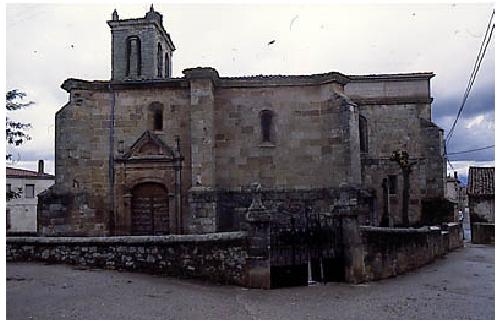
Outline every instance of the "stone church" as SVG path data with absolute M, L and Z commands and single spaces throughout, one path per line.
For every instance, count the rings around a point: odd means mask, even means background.
M 405 151 L 410 157 L 408 214 L 410 224 L 421 224 L 423 203 L 430 199 L 443 197 L 445 185 L 443 131 L 431 121 L 431 112 L 430 73 L 347 75 L 335 72 L 307 75 L 260 75 L 248 77 L 221 77 L 215 68 L 201 67 L 184 69 L 182 77 L 172 77 L 172 63 L 176 47 L 163 25 L 163 16 L 152 8 L 143 18 L 121 19 L 115 10 L 108 22 L 111 32 L 111 79 L 104 81 L 91 81 L 69 78 L 61 85 L 69 94 L 69 102 L 56 113 L 55 162 L 56 184 L 39 196 L 38 231 L 45 235 L 80 235 L 84 236 L 197 234 L 221 231 L 238 230 L 252 199 L 250 184 L 260 183 L 264 206 L 278 212 L 293 213 L 308 208 L 319 213 L 343 210 L 357 216 L 361 224 L 382 225 L 402 225 L 404 180 L 403 171 L 398 162 L 391 160 L 393 151 Z

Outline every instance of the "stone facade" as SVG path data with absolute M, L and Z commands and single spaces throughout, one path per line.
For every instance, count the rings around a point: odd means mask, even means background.
M 482 197 L 470 195 L 469 198 L 469 210 L 471 222 L 482 222 L 495 223 L 495 201 L 494 197 Z
M 367 125 L 367 149 L 361 150 L 361 166 L 363 185 L 376 191 L 378 218 L 382 217 L 386 201 L 388 201 L 389 220 L 391 225 L 398 225 L 402 223 L 401 217 L 402 209 L 403 175 L 398 164 L 390 160 L 393 150 L 404 150 L 409 154 L 412 164 L 410 176 L 410 197 L 409 208 L 410 224 L 419 223 L 422 199 L 442 197 L 445 185 L 446 165 L 444 158 L 443 131 L 431 122 L 431 112 L 430 79 L 435 75 L 428 73 L 421 74 L 410 74 L 351 76 L 351 82 L 345 86 L 344 91 L 358 106 L 360 116 L 365 118 Z M 382 184 L 384 178 L 391 180 L 394 185 L 388 193 L 388 199 L 385 199 Z
M 320 211 L 330 211 L 337 206 L 358 208 L 362 222 L 381 225 L 385 202 L 394 224 L 400 224 L 402 179 L 398 164 L 388 160 L 394 150 L 406 150 L 415 162 L 410 177 L 410 223 L 415 224 L 420 221 L 421 199 L 443 196 L 445 169 L 443 155 L 442 132 L 431 120 L 430 73 L 351 76 L 338 73 L 281 76 L 221 77 L 214 68 L 193 68 L 184 70 L 182 78 L 173 78 L 168 74 L 154 75 L 155 69 L 168 64 L 159 64 L 159 58 L 172 58 L 173 45 L 163 27 L 161 15 L 152 10 L 142 19 L 120 20 L 115 12 L 109 24 L 112 30 L 112 77 L 110 81 L 66 80 L 62 86 L 70 95 L 70 100 L 56 115 L 56 184 L 41 201 L 40 231 L 45 234 L 112 235 L 138 234 L 137 226 L 142 226 L 153 234 L 182 233 L 206 233 L 239 228 L 243 208 L 248 207 L 251 197 L 242 194 L 250 184 L 257 182 L 270 192 L 269 207 L 279 208 L 286 202 L 314 206 Z M 395 183 L 392 196 L 385 199 L 381 182 L 390 175 Z M 164 195 L 161 203 L 152 196 L 147 197 L 139 190 L 155 190 Z M 139 218 L 144 211 L 150 211 L 151 225 Z M 141 74 L 131 68 L 140 56 Z M 158 230 L 152 227 L 157 219 L 165 228 Z M 158 206 L 162 209 L 159 220 L 154 212 Z

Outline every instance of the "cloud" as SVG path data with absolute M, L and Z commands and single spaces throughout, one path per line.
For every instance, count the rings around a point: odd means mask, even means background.
M 464 106 L 461 116 L 462 119 L 468 119 L 486 112 L 494 111 L 495 107 L 495 80 L 492 80 L 492 83 L 484 86 L 480 86 L 475 84 Z M 461 105 L 463 97 L 463 93 L 450 96 L 446 96 L 439 94 L 434 95 L 435 90 L 432 89 L 434 101 L 433 99 L 432 110 L 433 120 L 440 124 L 443 128 L 449 129 L 454 120 Z
M 469 129 L 465 124 L 458 124 L 456 128 L 453 136 L 447 146 L 447 153 L 453 153 L 466 150 L 476 149 L 495 144 L 495 115 L 494 111 L 490 111 L 478 116 L 467 122 L 474 125 Z M 495 159 L 495 148 L 488 149 L 464 154 L 453 155 L 449 155 L 450 160 L 465 160 L 490 161 Z M 480 116 L 484 119 L 475 119 Z
M 472 90 L 471 94 L 467 100 L 451 139 L 447 146 L 447 152 L 450 153 L 479 148 L 495 144 L 495 95 L 494 80 L 492 84 L 488 84 L 483 87 L 475 85 Z M 444 129 L 445 135 L 449 132 L 461 104 L 463 93 L 456 96 L 435 98 L 432 105 L 432 114 L 433 120 L 436 124 Z M 469 153 L 450 156 L 450 160 L 465 160 L 488 161 L 494 160 L 495 156 L 495 149 L 490 149 Z
M 470 129 L 473 127 L 478 126 L 484 121 L 485 116 L 483 115 L 479 115 L 477 116 L 476 116 L 472 119 L 464 124 L 465 128 Z

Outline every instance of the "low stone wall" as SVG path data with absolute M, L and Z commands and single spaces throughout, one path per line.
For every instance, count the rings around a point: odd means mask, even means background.
M 495 224 L 492 223 L 474 222 L 471 225 L 471 239 L 472 243 L 483 244 L 495 244 Z
M 130 271 L 147 272 L 187 278 L 199 278 L 220 283 L 244 285 L 245 279 L 247 251 L 246 242 L 247 232 L 226 232 L 202 235 L 140 236 L 116 237 L 7 237 L 7 248 L 6 253 L 7 261 L 38 261 L 50 263 L 62 263 L 109 269 L 118 269 Z
M 458 223 L 444 223 L 442 226 L 442 230 L 443 232 L 447 232 L 448 240 L 448 251 L 459 248 L 464 246 L 463 245 L 464 233 L 462 224 Z
M 365 226 L 361 227 L 361 237 L 364 250 L 364 265 L 366 281 L 377 280 L 393 277 L 398 275 L 415 269 L 433 261 L 434 259 L 443 255 L 449 251 L 459 247 L 463 247 L 463 240 L 460 233 L 461 227 L 459 223 L 443 225 L 443 231 L 438 227 L 426 227 L 418 229 L 385 228 L 381 227 L 369 227 Z

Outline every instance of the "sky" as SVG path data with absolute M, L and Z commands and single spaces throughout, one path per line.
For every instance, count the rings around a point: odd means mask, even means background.
M 214 67 L 221 76 L 240 76 L 262 74 L 309 74 L 335 71 L 347 74 L 397 73 L 410 72 L 432 72 L 436 74 L 431 83 L 433 121 L 448 132 L 458 110 L 493 8 L 491 3 L 411 4 L 281 4 L 194 4 L 154 3 L 155 9 L 164 15 L 164 25 L 176 47 L 173 59 L 173 76 L 182 76 L 182 70 L 189 67 L 206 66 Z M 116 7 L 121 19 L 143 17 L 151 4 L 110 3 L 86 5 L 80 4 L 23 4 L 19 3 L 6 6 L 6 89 L 20 89 L 36 104 L 16 113 L 8 113 L 9 118 L 32 123 L 32 140 L 20 147 L 8 150 L 14 154 L 15 166 L 36 170 L 37 159 L 44 159 L 49 172 L 54 173 L 54 115 L 68 100 L 67 93 L 59 87 L 67 77 L 93 80 L 110 79 L 110 54 L 111 36 L 107 21 Z M 493 37 L 487 51 L 476 80 L 448 148 L 449 153 L 495 145 L 495 37 Z M 467 176 L 468 165 L 494 165 L 495 152 L 493 148 L 482 151 L 450 156 L 451 165 L 462 176 Z

